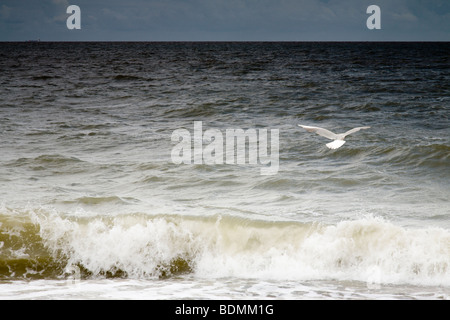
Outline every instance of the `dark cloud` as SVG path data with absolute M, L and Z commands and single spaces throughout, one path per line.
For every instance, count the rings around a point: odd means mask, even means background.
M 450 41 L 450 2 L 446 0 L 351 0 L 344 1 L 332 0 L 125 0 L 39 0 L 0 0 L 0 40 L 6 41 L 35 39 L 71 41 L 75 40 L 134 41 L 171 40 L 334 40 L 433 40 Z M 380 5 L 382 13 L 382 30 L 367 30 L 366 25 L 366 8 L 372 4 Z M 75 4 L 81 7 L 82 30 L 67 30 L 66 25 L 67 14 L 66 9 L 69 4 Z

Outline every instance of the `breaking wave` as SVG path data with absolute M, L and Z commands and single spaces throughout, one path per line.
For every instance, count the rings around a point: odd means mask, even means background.
M 279 280 L 315 280 L 324 279 L 368 281 L 383 283 L 450 286 L 450 231 L 440 228 L 408 229 L 376 217 L 368 217 L 350 221 L 343 221 L 333 225 L 287 221 L 268 221 L 216 215 L 208 217 L 173 215 L 152 216 L 145 214 L 129 214 L 113 216 L 72 216 L 40 210 L 31 210 L 21 214 L 0 215 L 0 279 L 53 279 L 66 277 L 68 270 L 77 266 L 83 278 L 119 277 L 124 278 L 154 278 L 169 277 L 183 273 L 191 273 L 198 277 L 211 278 L 234 277 Z

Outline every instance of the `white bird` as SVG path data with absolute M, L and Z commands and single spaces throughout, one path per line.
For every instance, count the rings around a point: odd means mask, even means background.
M 326 129 L 311 126 L 297 125 L 305 129 L 309 132 L 313 132 L 318 134 L 329 139 L 334 140 L 333 142 L 326 144 L 327 147 L 331 149 L 337 149 L 339 148 L 347 142 L 343 140 L 346 138 L 345 137 L 353 133 L 357 132 L 361 130 L 369 129 L 371 127 L 365 126 L 367 127 L 360 127 L 352 129 L 344 133 L 340 134 L 336 134 Z

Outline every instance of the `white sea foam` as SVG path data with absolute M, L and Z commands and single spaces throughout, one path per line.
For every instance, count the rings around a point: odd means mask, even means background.
M 450 295 L 442 287 L 400 286 L 382 286 L 377 289 L 369 289 L 363 284 L 352 282 L 320 281 L 270 281 L 246 279 L 225 279 L 213 280 L 188 277 L 179 277 L 162 281 L 135 279 L 83 280 L 75 285 L 69 284 L 63 280 L 38 280 L 31 282 L 18 281 L 9 283 L 0 283 L 0 299 L 53 299 L 144 299 L 148 300 L 169 299 L 217 299 L 221 300 L 236 299 L 254 300 L 285 299 L 395 299 L 450 300 Z
M 71 219 L 54 214 L 50 215 L 34 215 L 33 219 L 40 227 L 40 232 L 45 244 L 52 252 L 68 256 L 68 263 L 80 265 L 96 276 L 106 272 L 121 271 L 131 278 L 157 277 L 178 271 L 180 261 L 189 267 L 182 270 L 203 279 L 231 277 L 266 280 L 349 280 L 362 281 L 371 284 L 410 284 L 415 285 L 450 286 L 450 234 L 448 230 L 437 228 L 416 229 L 400 227 L 382 219 L 371 217 L 357 220 L 340 222 L 335 225 L 307 224 L 295 222 L 280 222 L 258 221 L 226 216 L 202 217 L 129 215 Z

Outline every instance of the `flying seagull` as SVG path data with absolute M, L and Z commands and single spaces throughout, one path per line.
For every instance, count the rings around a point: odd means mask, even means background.
M 367 126 L 365 127 L 360 127 L 352 129 L 344 133 L 340 134 L 336 134 L 326 129 L 316 127 L 300 125 L 299 126 L 305 129 L 309 132 L 314 132 L 318 134 L 329 139 L 334 140 L 333 142 L 326 144 L 327 147 L 331 149 L 337 149 L 339 148 L 347 142 L 344 140 L 346 136 L 359 131 L 363 129 L 367 129 L 371 128 Z

